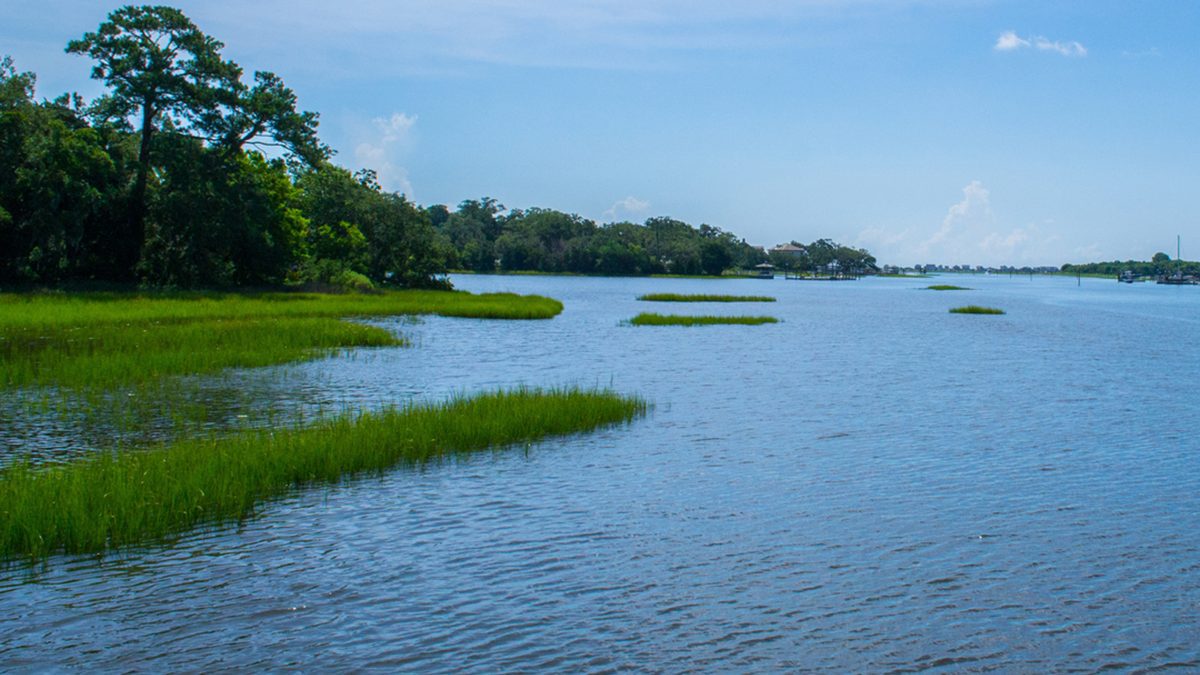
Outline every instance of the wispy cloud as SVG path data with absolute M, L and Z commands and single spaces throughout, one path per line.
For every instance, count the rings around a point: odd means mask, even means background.
M 417 115 L 408 115 L 402 112 L 395 112 L 390 117 L 374 118 L 375 135 L 372 139 L 362 141 L 355 146 L 355 160 L 358 165 L 375 171 L 381 184 L 384 188 L 402 193 L 411 197 L 413 193 L 412 186 L 407 169 L 396 164 L 396 156 L 406 150 L 411 141 L 412 130 L 417 120 Z
M 1163 55 L 1160 49 L 1156 47 L 1150 47 L 1150 48 L 1138 50 L 1123 50 L 1121 53 L 1122 57 L 1129 58 L 1157 58 Z
M 1005 31 L 998 38 L 994 46 L 994 50 L 999 51 L 1014 51 L 1025 47 L 1029 47 L 1031 43 L 1027 40 L 1020 37 L 1013 31 Z
M 382 132 L 382 141 L 386 143 L 393 143 L 408 140 L 411 131 L 417 120 L 415 115 L 410 116 L 401 112 L 395 112 L 388 118 L 375 118 L 374 123 Z
M 1017 227 L 1004 226 L 993 209 L 991 192 L 979 181 L 972 181 L 962 189 L 962 199 L 949 207 L 939 226 L 933 231 L 908 228 L 900 230 L 878 226 L 865 229 L 858 236 L 856 243 L 873 251 L 881 261 L 908 264 L 1026 265 L 1054 264 L 1062 246 L 1054 222 L 1049 220 Z
M 267 57 L 304 52 L 339 56 L 305 60 L 304 68 L 328 71 L 352 60 L 369 64 L 364 71 L 431 75 L 471 72 L 477 65 L 597 69 L 660 69 L 678 67 L 687 54 L 769 49 L 826 44 L 843 38 L 847 21 L 865 23 L 901 14 L 913 6 L 970 4 L 973 0 L 758 0 L 639 0 L 584 0 L 569 2 L 558 0 L 362 0 L 337 4 L 321 0 L 261 0 L 250 3 L 232 0 L 180 0 L 190 15 L 231 44 L 252 44 Z M 345 77 L 361 76 L 363 71 L 346 68 Z
M 994 51 L 1008 52 L 1031 48 L 1041 51 L 1052 52 L 1069 57 L 1085 57 L 1088 53 L 1087 47 L 1077 41 L 1054 41 L 1042 36 L 1032 36 L 1025 38 L 1010 30 L 1002 33 L 998 38 L 993 47 Z
M 623 217 L 627 218 L 631 216 L 635 216 L 646 212 L 650 206 L 649 202 L 633 196 L 628 196 L 623 199 L 616 201 L 610 208 L 603 212 L 603 216 L 608 219 L 613 220 Z
M 963 188 L 964 199 L 950 207 L 939 229 L 930 237 L 918 246 L 918 253 L 926 254 L 944 244 L 952 238 L 959 239 L 964 231 L 986 229 L 995 223 L 995 217 L 990 204 L 990 192 L 977 179 Z

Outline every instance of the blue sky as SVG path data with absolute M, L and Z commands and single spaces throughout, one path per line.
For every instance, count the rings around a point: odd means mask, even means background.
M 274 70 L 299 94 L 302 107 L 322 113 L 321 133 L 347 168 L 376 168 L 386 186 L 426 205 L 491 195 L 510 207 L 544 206 L 603 221 L 663 215 L 719 226 L 760 245 L 825 237 L 869 248 L 883 263 L 1036 264 L 1174 254 L 1175 235 L 1182 234 L 1184 258 L 1200 259 L 1200 2 L 1174 1 L 796 0 L 792 2 L 708 0 L 399 0 L 395 1 L 209 0 L 178 4 L 203 30 L 226 43 L 226 54 L 249 70 Z M 39 75 L 39 94 L 100 93 L 85 58 L 63 54 L 64 43 L 96 27 L 116 4 L 64 0 L 2 1 L 0 50 Z

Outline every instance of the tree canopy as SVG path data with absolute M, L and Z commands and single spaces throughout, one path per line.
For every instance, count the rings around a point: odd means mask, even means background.
M 222 56 L 223 43 L 205 34 L 178 9 L 161 6 L 129 6 L 114 10 L 96 30 L 68 43 L 66 51 L 93 59 L 92 77 L 106 83 L 108 93 L 86 105 L 77 95 L 39 102 L 35 98 L 36 77 L 19 71 L 7 56 L 0 63 L 0 160 L 13 171 L 0 172 L 0 280 L 51 282 L 67 279 L 136 280 L 154 285 L 191 286 L 277 284 L 285 281 L 440 286 L 444 263 L 426 214 L 401 195 L 385 192 L 373 178 L 356 177 L 329 162 L 332 152 L 318 139 L 318 114 L 297 109 L 297 95 L 270 71 L 256 71 L 252 83 L 243 82 L 243 68 Z
M 626 222 L 600 224 L 577 215 L 546 208 L 513 209 L 507 212 L 495 199 L 486 198 L 462 201 L 452 213 L 444 204 L 426 208 L 443 248 L 448 251 L 447 263 L 452 267 L 480 271 L 533 271 L 563 273 L 631 275 L 657 274 L 718 275 L 731 268 L 751 267 L 765 259 L 764 251 L 719 228 L 704 224 L 697 228 L 684 222 L 666 217 L 653 217 L 641 224 Z

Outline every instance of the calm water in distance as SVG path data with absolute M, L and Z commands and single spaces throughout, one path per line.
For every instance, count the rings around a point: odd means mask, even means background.
M 412 338 L 412 348 L 363 351 L 294 368 L 245 375 L 243 395 L 325 409 L 374 406 L 513 385 L 599 385 L 645 396 L 655 408 L 633 425 L 527 447 L 484 453 L 293 495 L 268 506 L 244 527 L 183 536 L 177 543 L 106 558 L 57 558 L 39 575 L 13 568 L 0 572 L 0 670 L 398 670 L 428 672 L 564 671 L 1013 670 L 1200 668 L 1200 413 L 1194 384 L 1200 380 L 1200 290 L 1083 279 L 962 276 L 928 280 L 878 279 L 844 282 L 462 276 L 453 281 L 463 290 L 538 293 L 562 299 L 567 309 L 551 322 L 501 322 L 436 318 L 375 321 Z M 774 314 L 776 325 L 661 328 L 622 325 L 637 312 Z M 774 294 L 774 304 L 682 305 L 636 302 L 635 295 L 658 291 Z M 952 316 L 947 309 L 964 303 L 1002 307 L 1006 316 Z M 972 286 L 970 293 L 920 290 L 935 281 Z

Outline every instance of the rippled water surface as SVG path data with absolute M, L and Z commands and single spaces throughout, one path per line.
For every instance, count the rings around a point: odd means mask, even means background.
M 1200 379 L 1200 289 L 1055 278 L 963 277 L 971 292 L 920 291 L 930 280 L 872 279 L 846 283 L 466 276 L 454 280 L 461 289 L 546 294 L 565 302 L 564 314 L 547 322 L 492 322 L 438 318 L 379 321 L 412 338 L 412 348 L 377 350 L 232 379 L 255 406 L 284 401 L 322 409 L 365 407 L 510 385 L 595 384 L 642 395 L 655 404 L 650 416 L 631 425 L 535 446 L 485 453 L 301 493 L 269 505 L 241 528 L 186 535 L 175 543 L 108 558 L 57 558 L 36 575 L 16 568 L 0 572 L 0 669 L 221 670 L 376 668 L 391 671 L 607 670 L 704 671 L 995 669 L 1027 671 L 1200 667 L 1200 414 L 1195 385 Z M 632 327 L 621 323 L 639 311 L 772 314 L 781 324 L 690 328 Z M 650 306 L 634 296 L 654 291 L 773 294 L 777 304 Z M 1006 316 L 951 316 L 947 308 L 968 303 L 1003 307 Z

